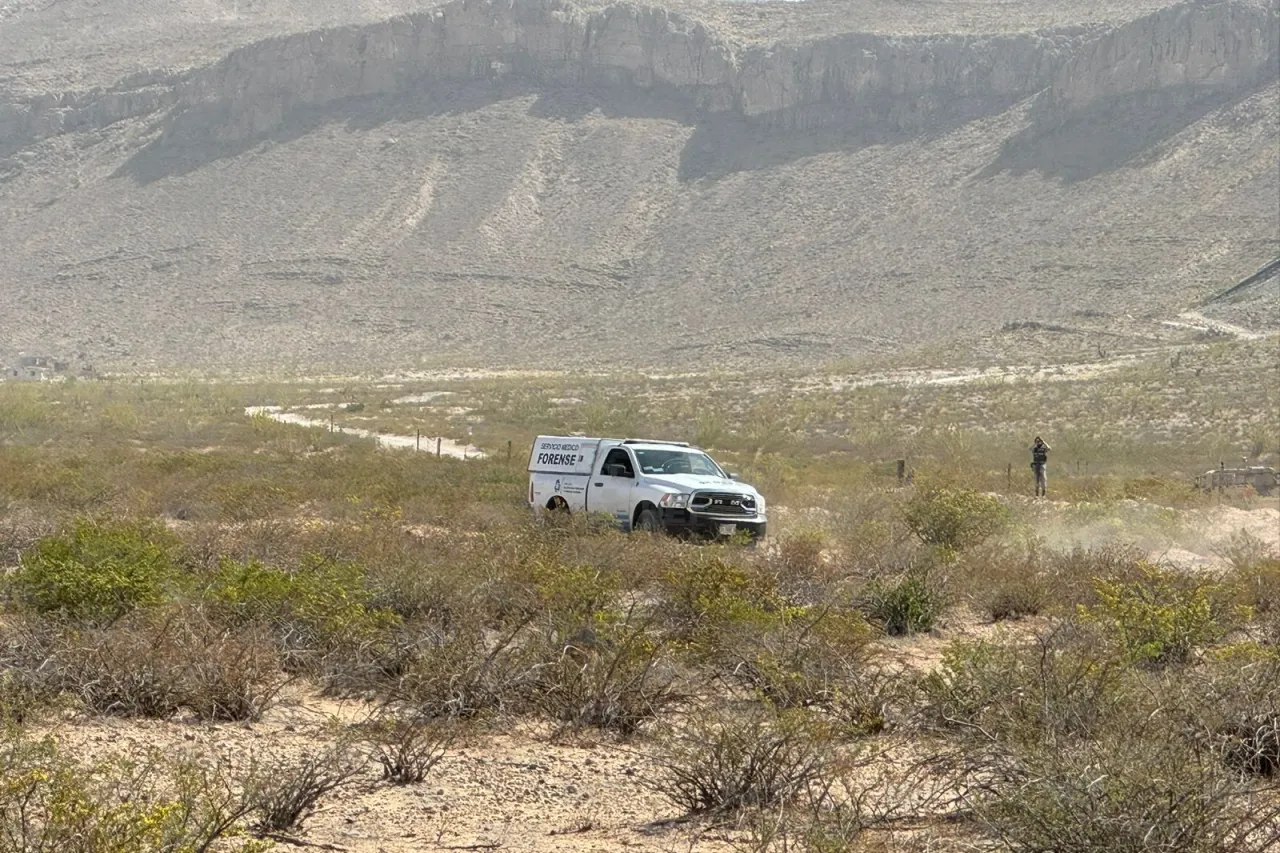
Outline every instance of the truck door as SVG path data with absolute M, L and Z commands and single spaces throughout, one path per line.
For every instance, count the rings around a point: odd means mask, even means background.
M 591 479 L 590 494 L 588 505 L 592 512 L 606 513 L 614 517 L 623 528 L 629 530 L 631 521 L 632 493 L 637 481 L 633 462 L 627 449 L 615 447 L 609 451 Z

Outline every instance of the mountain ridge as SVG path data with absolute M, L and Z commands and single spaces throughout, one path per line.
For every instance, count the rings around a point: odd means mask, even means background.
M 566 0 L 461 0 L 386 20 L 278 36 L 237 48 L 217 62 L 186 70 L 142 71 L 90 92 L 0 95 L 0 197 L 8 202 L 0 236 L 22 249 L 0 264 L 0 290 L 19 306 L 14 327 L 0 332 L 20 344 L 94 350 L 104 362 L 235 364 L 314 359 L 333 347 L 360 361 L 393 361 L 436 356 L 664 363 L 757 340 L 764 358 L 829 358 L 990 331 L 1012 320 L 1051 318 L 1104 305 L 1159 315 L 1216 291 L 1274 257 L 1277 240 L 1266 206 L 1280 182 L 1264 156 L 1278 135 L 1268 109 L 1278 96 L 1270 72 L 1280 58 L 1277 4 L 1223 0 L 1176 4 L 1113 26 L 1069 25 L 1027 33 L 907 35 L 838 33 L 806 41 L 736 42 L 683 13 L 628 3 L 589 9 Z M 1123 193 L 1169 202 L 1186 193 L 1168 173 L 1180 159 L 1213 191 L 1186 198 L 1188 218 L 1132 211 L 1120 232 L 1169 232 L 1183 270 L 1114 290 L 1160 252 L 1115 245 L 1090 264 L 1108 229 L 1079 216 L 1124 207 Z M 612 315 L 618 299 L 632 310 L 652 299 L 686 313 L 677 325 L 642 316 L 631 327 L 654 346 L 637 353 Z M 317 164 L 314 216 L 293 201 L 258 199 L 265 182 L 283 197 L 307 191 L 278 174 Z M 155 323 L 190 327 L 175 342 L 112 317 L 152 302 L 167 306 Z M 1078 244 L 1036 245 L 999 206 L 1051 229 L 1055 218 Z M 1046 300 L 1024 286 L 1038 269 L 1062 269 L 1069 293 Z M 212 309 L 185 310 L 165 272 L 178 266 L 194 274 L 186 294 Z M 404 161 L 407 180 L 392 180 L 350 157 Z M 68 290 L 63 320 L 21 308 Z M 535 303 L 575 294 L 561 329 Z M 733 300 L 702 333 L 691 318 L 709 302 Z M 245 224 L 205 220 L 191 209 L 209 203 Z M 987 224 L 981 235 L 947 214 L 946 204 Z M 864 198 L 884 214 L 860 212 L 841 235 L 841 219 Z M 881 233 L 884 220 L 912 229 L 925 222 L 913 239 Z M 1028 179 L 1047 195 L 1039 201 L 1015 197 Z M 993 257 L 968 256 L 965 246 L 997 246 Z M 1276 322 L 1264 292 L 1262 321 Z M 123 203 L 121 222 L 101 222 Z M 849 282 L 854 257 L 866 273 Z M 67 204 L 60 219 L 40 215 Z M 774 322 L 759 331 L 761 308 Z

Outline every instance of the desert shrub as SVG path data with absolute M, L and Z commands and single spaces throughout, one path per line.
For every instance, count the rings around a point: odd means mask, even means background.
M 766 559 L 772 574 L 778 578 L 780 583 L 791 589 L 801 590 L 807 585 L 821 584 L 828 572 L 824 559 L 824 553 L 828 544 L 828 536 L 817 528 L 806 528 L 790 532 L 780 538 Z
M 316 661 L 326 652 L 336 648 L 357 646 L 383 637 L 399 622 L 394 613 L 371 606 L 373 592 L 366 584 L 362 571 L 356 565 L 308 556 L 292 571 L 265 565 L 255 560 L 243 562 L 224 561 L 204 592 L 212 612 L 234 625 L 263 624 L 272 627 L 285 654 L 287 667 L 298 669 Z
M 1188 724 L 1201 733 L 1202 741 L 1218 751 L 1229 768 L 1258 776 L 1280 779 L 1280 652 L 1253 643 L 1242 643 L 1215 649 L 1208 663 L 1188 673 L 1177 683 L 1164 686 L 1163 691 L 1170 696 L 1169 702 L 1188 714 Z
M 660 611 L 674 638 L 704 652 L 714 651 L 723 644 L 725 630 L 750 625 L 767 625 L 782 616 L 788 604 L 778 590 L 775 578 L 760 571 L 755 567 L 732 562 L 719 553 L 693 551 L 683 555 L 664 575 L 660 583 L 661 604 Z
M 1046 571 L 1042 551 L 1033 544 L 1025 548 L 1005 546 L 987 547 L 967 555 L 964 564 L 964 573 L 975 609 L 994 621 L 1014 620 L 1039 614 L 1051 604 L 1056 580 Z
M 998 532 L 1007 524 L 1008 509 L 996 498 L 969 490 L 942 487 L 920 490 L 908 500 L 903 509 L 904 520 L 910 530 L 925 543 L 952 552 L 958 552 L 966 548 L 979 544 Z
M 406 657 L 402 672 L 382 690 L 388 700 L 410 708 L 424 718 L 448 717 L 467 718 L 523 708 L 540 664 L 536 649 L 530 650 L 515 641 L 525 633 L 527 623 L 519 624 L 496 639 L 487 640 L 482 626 L 471 622 L 448 632 L 432 632 L 415 644 Z
M 778 709 L 815 707 L 827 710 L 846 722 L 854 734 L 878 732 L 885 724 L 885 686 L 872 664 L 874 631 L 860 613 L 849 608 L 831 605 L 816 605 L 791 613 L 762 630 L 744 630 L 734 634 L 722 654 L 730 676 Z
M 236 630 L 224 629 L 201 620 L 183 625 L 181 645 L 187 659 L 182 678 L 181 704 L 200 719 L 218 721 L 257 721 L 272 707 L 285 681 L 282 675 L 279 655 L 268 635 L 253 627 Z
M 384 780 L 396 785 L 415 784 L 424 781 L 455 741 L 459 732 L 458 726 L 452 721 L 421 719 L 413 716 L 384 713 L 365 727 L 364 740 L 372 748 L 373 756 L 382 766 Z
M 1220 638 L 1227 630 L 1223 608 L 1223 589 L 1219 584 L 1179 573 L 1150 564 L 1143 564 L 1141 577 L 1132 581 L 1097 578 L 1094 585 L 1099 602 L 1096 606 L 1082 608 L 1083 617 L 1104 626 L 1133 663 L 1155 667 L 1188 662 L 1196 650 Z
M 1115 581 L 1134 582 L 1144 577 L 1147 564 L 1146 553 L 1135 545 L 1123 544 L 1109 544 L 1091 548 L 1077 547 L 1065 552 L 1047 552 L 1043 555 L 1047 564 L 1046 568 L 1058 603 L 1070 606 L 1083 605 L 1092 606 L 1100 603 L 1096 580 L 1101 579 Z
M 1007 744 L 1034 743 L 1058 743 L 1074 739 L 1097 737 L 1107 726 L 1116 710 L 1132 703 L 1133 689 L 1126 666 L 1086 627 L 1067 624 L 1038 634 L 1027 646 L 992 641 L 954 642 L 944 652 L 940 666 L 921 681 L 924 705 L 934 723 L 962 735 Z
M 667 654 L 663 640 L 647 622 L 633 616 L 582 630 L 560 642 L 550 642 L 550 662 L 538 667 L 530 687 L 533 705 L 545 714 L 574 728 L 591 727 L 615 731 L 627 735 L 635 733 L 640 726 L 680 700 L 675 669 Z
M 1233 589 L 1240 604 L 1251 609 L 1254 613 L 1264 616 L 1280 612 L 1280 553 L 1266 543 L 1242 531 L 1235 536 L 1218 552 L 1232 565 L 1227 582 Z
M 51 664 L 57 644 L 59 628 L 42 617 L 31 614 L 9 613 L 0 620 L 0 727 L 9 724 L 22 724 L 48 707 L 56 704 L 61 693 L 55 678 L 50 677 Z
M 599 622 L 614 610 L 622 582 L 616 573 L 586 564 L 573 565 L 558 561 L 536 560 L 527 567 L 530 585 L 535 595 L 531 610 L 541 617 L 562 624 L 592 625 Z
M 915 565 L 896 577 L 872 579 L 863 592 L 864 608 L 869 618 L 881 625 L 886 633 L 894 636 L 931 631 L 948 606 L 946 591 L 936 574 L 936 570 L 924 565 Z
M 267 850 L 269 844 L 237 838 L 243 835 L 242 822 L 250 809 L 236 781 L 216 764 L 185 756 L 174 760 L 149 755 L 143 761 L 107 760 L 85 765 L 73 762 L 60 754 L 51 738 L 35 741 L 0 739 L 0 849 L 21 853 L 205 853 L 224 840 L 236 839 L 236 848 L 244 853 Z
M 282 683 L 277 653 L 263 636 L 250 630 L 228 631 L 207 623 L 199 612 L 186 607 L 132 615 L 107 627 L 84 631 L 68 629 L 53 656 L 52 679 L 59 689 L 77 697 L 87 709 L 109 715 L 166 718 L 186 707 L 199 718 L 213 720 L 257 720 L 270 707 Z
M 317 807 L 322 798 L 353 781 L 366 768 L 367 758 L 344 736 L 331 746 L 323 750 L 307 754 L 294 761 L 279 757 L 267 760 L 256 765 L 246 786 L 248 800 L 260 831 L 268 833 L 299 829 Z
M 665 743 L 658 761 L 661 771 L 657 779 L 649 783 L 660 794 L 689 813 L 736 811 L 753 807 L 767 807 L 785 803 L 803 795 L 820 779 L 832 760 L 830 735 L 822 722 L 806 711 L 788 711 L 777 714 L 757 706 L 735 714 L 722 711 L 692 716 L 683 730 Z
M 1183 853 L 1261 853 L 1280 844 L 1280 803 L 1271 791 L 1253 791 L 1211 757 L 1165 726 L 1164 721 L 1139 719 L 1130 727 L 1097 741 L 1036 747 L 1021 754 L 1009 770 L 1006 784 L 994 784 L 986 796 L 975 797 L 976 811 L 983 823 L 1011 850 L 1028 853 L 1089 850 L 1098 853 L 1132 853 L 1136 851 L 1179 851 Z
M 108 623 L 137 608 L 159 604 L 182 576 L 174 560 L 177 544 L 174 538 L 158 526 L 136 522 L 102 522 L 80 519 L 66 532 L 42 539 L 22 556 L 19 568 L 9 579 L 10 591 L 21 604 L 43 613 L 55 613 L 71 619 Z

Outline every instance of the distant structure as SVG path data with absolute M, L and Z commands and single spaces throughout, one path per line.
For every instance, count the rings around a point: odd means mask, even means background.
M 1204 491 L 1209 491 L 1250 486 L 1260 495 L 1268 496 L 1280 486 L 1280 476 L 1274 468 L 1263 466 L 1249 466 L 1245 465 L 1235 468 L 1226 468 L 1224 463 L 1220 463 L 1218 468 L 1199 474 L 1195 479 L 1197 487 Z
M 70 362 L 50 356 L 19 353 L 16 363 L 12 366 L 5 368 L 3 378 L 12 381 L 50 381 L 61 376 L 66 375 L 70 368 Z

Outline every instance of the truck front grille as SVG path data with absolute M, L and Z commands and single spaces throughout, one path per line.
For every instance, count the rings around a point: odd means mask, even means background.
M 695 494 L 690 502 L 690 511 L 697 513 L 724 516 L 740 516 L 754 515 L 756 511 L 756 503 L 754 498 L 748 495 L 731 493 L 709 492 L 701 492 Z

